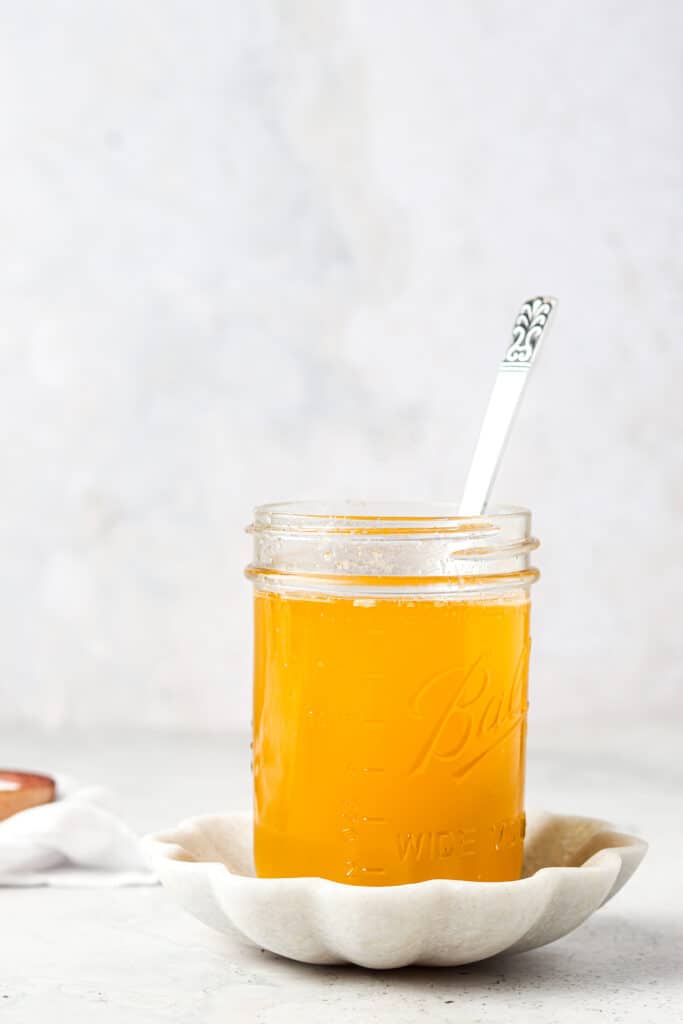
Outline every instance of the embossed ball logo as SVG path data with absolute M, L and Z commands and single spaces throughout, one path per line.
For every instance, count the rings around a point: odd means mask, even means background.
M 530 642 L 526 641 L 514 670 L 506 685 L 501 687 L 486 664 L 486 655 L 479 656 L 469 667 L 453 667 L 433 675 L 422 684 L 412 699 L 411 710 L 414 715 L 429 722 L 429 731 L 422 743 L 409 771 L 410 775 L 426 772 L 434 761 L 447 763 L 453 776 L 460 780 L 515 731 L 522 723 L 526 709 L 526 679 Z

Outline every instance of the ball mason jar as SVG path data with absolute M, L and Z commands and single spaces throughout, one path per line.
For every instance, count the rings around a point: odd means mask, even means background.
M 258 507 L 252 526 L 253 560 L 246 573 L 254 584 L 254 686 L 253 727 L 254 844 L 256 871 L 260 877 L 318 876 L 349 884 L 390 885 L 440 878 L 508 881 L 520 877 L 525 826 L 524 789 L 530 590 L 538 575 L 529 559 L 538 542 L 531 537 L 529 510 L 501 506 L 480 517 L 460 517 L 449 504 L 294 503 Z

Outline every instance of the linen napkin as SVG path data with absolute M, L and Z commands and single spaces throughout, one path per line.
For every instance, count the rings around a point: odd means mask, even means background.
M 0 822 L 0 886 L 112 887 L 156 884 L 157 879 L 147 866 L 142 854 L 138 837 L 109 807 L 110 795 L 104 788 L 94 786 L 84 787 L 67 778 L 58 778 L 56 801 L 20 812 Z

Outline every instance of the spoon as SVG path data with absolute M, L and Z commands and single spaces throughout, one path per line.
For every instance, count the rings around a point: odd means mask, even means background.
M 524 302 L 514 323 L 512 337 L 499 368 L 470 467 L 459 509 L 460 516 L 478 516 L 485 512 L 516 413 L 542 340 L 547 331 L 557 300 L 551 297 L 538 296 Z

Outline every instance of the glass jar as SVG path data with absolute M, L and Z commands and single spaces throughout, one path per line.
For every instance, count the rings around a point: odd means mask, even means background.
M 538 576 L 529 559 L 538 542 L 530 536 L 530 513 L 523 508 L 499 507 L 480 517 L 462 518 L 450 505 L 338 503 L 332 506 L 306 502 L 258 507 L 252 527 L 255 554 L 247 572 L 255 587 L 255 643 L 253 745 L 255 865 L 260 877 L 317 876 L 351 884 L 386 885 L 440 878 L 502 881 L 520 877 L 524 831 L 524 786 L 530 586 Z

